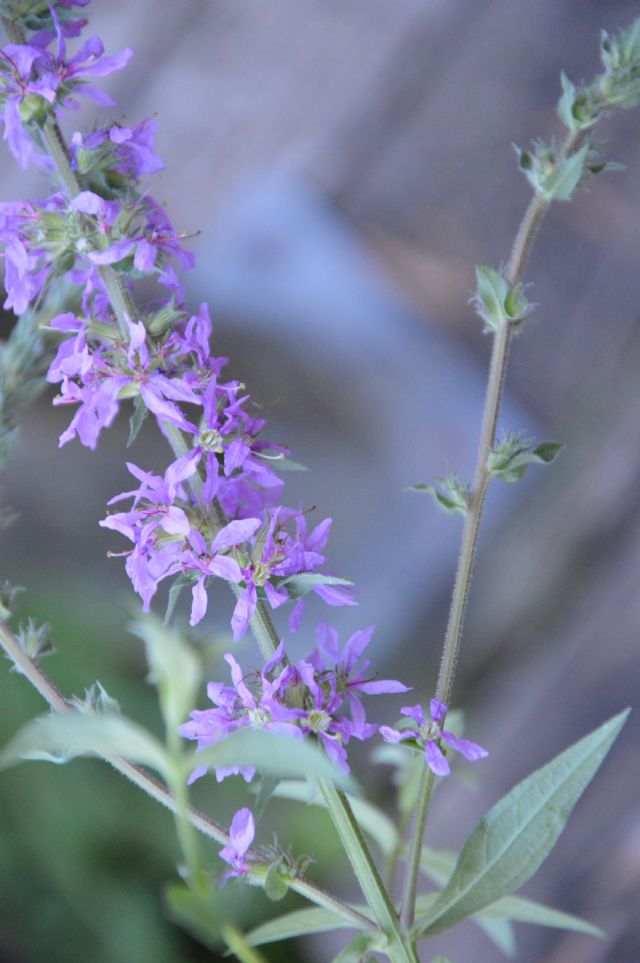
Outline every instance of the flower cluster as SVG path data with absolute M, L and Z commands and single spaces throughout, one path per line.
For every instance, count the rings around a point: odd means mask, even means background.
M 418 705 L 402 708 L 400 713 L 412 720 L 413 724 L 401 730 L 382 725 L 379 730 L 385 741 L 393 744 L 408 740 L 423 750 L 426 764 L 435 775 L 445 776 L 450 774 L 450 768 L 442 748 L 443 741 L 470 761 L 475 761 L 488 755 L 485 749 L 469 740 L 457 737 L 452 733 L 443 729 L 448 706 L 438 700 L 432 699 L 430 705 L 430 720 L 426 722 L 422 708 Z
M 368 677 L 369 661 L 360 662 L 373 633 L 373 627 L 354 633 L 341 651 L 337 632 L 322 622 L 317 628 L 317 646 L 308 658 L 293 665 L 287 660 L 283 642 L 259 673 L 245 677 L 233 654 L 224 655 L 231 670 L 232 687 L 216 682 L 208 683 L 207 694 L 215 708 L 191 712 L 191 720 L 181 727 L 182 734 L 189 739 L 196 740 L 200 751 L 239 729 L 249 727 L 269 730 L 300 739 L 309 736 L 315 737 L 342 771 L 349 772 L 346 747 L 351 739 L 364 740 L 378 732 L 378 726 L 367 722 L 361 699 L 362 694 L 403 693 L 409 689 L 397 680 L 381 680 Z M 237 766 L 215 769 L 218 782 L 230 775 L 240 774 L 248 783 L 256 772 L 252 767 Z M 201 767 L 192 772 L 191 782 L 205 774 L 206 769 Z M 346 703 L 349 709 L 348 716 L 343 711 Z
M 0 104 L 7 143 L 22 167 L 32 163 L 60 178 L 61 188 L 43 200 L 0 204 L 0 243 L 4 246 L 6 306 L 19 314 L 43 299 L 56 278 L 65 275 L 77 288 L 77 308 L 54 316 L 50 327 L 63 335 L 47 377 L 58 389 L 53 404 L 73 406 L 73 417 L 60 438 L 61 446 L 75 438 L 92 450 L 125 403 L 133 403 L 131 440 L 150 414 L 173 448 L 174 457 L 162 475 L 127 464 L 138 486 L 113 498 L 110 505 L 129 500 L 129 509 L 114 511 L 100 523 L 132 544 L 123 553 L 127 573 L 146 610 L 163 580 L 192 587 L 191 625 L 205 617 L 211 580 L 230 582 L 237 597 L 231 620 L 234 639 L 243 637 L 258 606 L 276 609 L 291 602 L 289 629 L 300 629 L 305 593 L 314 592 L 329 606 L 355 605 L 349 582 L 325 571 L 330 518 L 310 526 L 305 511 L 280 504 L 283 484 L 274 467 L 286 464 L 287 449 L 262 438 L 264 420 L 253 415 L 251 401 L 241 382 L 222 378 L 226 359 L 211 354 L 211 321 L 205 304 L 195 314 L 187 308 L 181 275 L 195 260 L 164 210 L 139 182 L 164 166 L 154 150 L 155 123 L 148 119 L 130 126 L 112 123 L 88 132 L 75 131 L 68 149 L 61 141 L 56 119 L 82 94 L 107 107 L 114 102 L 92 82 L 124 68 L 132 51 L 106 57 L 101 41 L 93 36 L 69 56 L 66 41 L 79 36 L 86 22 L 73 13 L 89 0 L 58 0 L 49 6 L 25 0 L 14 20 L 13 41 L 0 50 Z M 246 678 L 233 655 L 226 655 L 233 685 L 211 682 L 207 691 L 214 708 L 193 712 L 181 732 L 201 749 L 241 727 L 259 727 L 318 741 L 342 771 L 348 770 L 347 747 L 351 739 L 366 740 L 379 728 L 366 720 L 361 696 L 408 691 L 400 682 L 372 678 L 362 657 L 373 630 L 354 633 L 341 650 L 336 631 L 323 623 L 317 629 L 317 646 L 308 658 L 293 664 L 286 658 L 283 643 L 259 672 Z M 445 708 L 427 727 L 417 707 L 409 711 L 420 731 L 381 729 L 385 739 L 421 739 L 428 764 L 438 772 L 447 765 L 439 747 L 442 738 L 466 755 L 485 752 L 440 730 Z M 234 874 L 242 873 L 253 826 L 246 809 L 235 816 L 227 858 Z M 141 311 L 135 304 L 140 280 L 155 285 L 156 294 Z M 251 768 L 217 770 L 218 780 L 235 771 L 250 780 Z

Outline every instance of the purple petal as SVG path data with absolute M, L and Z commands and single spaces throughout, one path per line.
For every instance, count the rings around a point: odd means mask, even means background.
M 313 590 L 325 603 L 333 607 L 344 605 L 358 605 L 349 590 L 340 588 L 335 585 L 322 584 L 314 587 Z
M 366 629 L 355 632 L 346 643 L 344 651 L 344 660 L 349 670 L 360 658 L 370 642 L 375 626 L 372 625 Z
M 446 715 L 447 709 L 446 705 L 438 700 L 432 699 L 430 703 L 430 712 L 432 720 L 438 724 L 441 725 Z
M 442 731 L 442 738 L 455 750 L 461 754 L 467 759 L 471 761 L 475 761 L 481 758 L 486 758 L 489 754 L 484 748 L 466 739 L 459 738 L 447 731 Z
M 393 743 L 398 743 L 406 739 L 415 738 L 416 734 L 413 730 L 397 730 L 387 726 L 380 726 L 378 731 L 386 742 Z
M 243 856 L 253 841 L 255 834 L 255 825 L 253 816 L 250 810 L 245 807 L 237 812 L 234 816 L 231 825 L 229 834 L 231 842 L 239 856 Z
M 242 579 L 242 572 L 236 560 L 228 556 L 216 556 L 207 564 L 207 570 L 212 574 L 233 583 L 239 583 Z
M 304 608 L 304 599 L 299 599 L 295 604 L 290 614 L 289 623 L 289 630 L 293 633 L 299 631 L 301 625 Z
M 192 600 L 193 598 L 190 620 L 190 625 L 193 626 L 200 622 L 206 613 L 208 600 L 204 585 L 205 577 L 203 574 L 192 590 Z
M 240 596 L 236 604 L 232 618 L 231 623 L 234 641 L 238 641 L 246 632 L 252 615 L 255 610 L 257 602 L 257 593 L 254 585 L 250 584 Z
M 413 718 L 420 728 L 425 725 L 425 721 L 422 708 L 419 704 L 414 706 L 401 708 L 401 714 Z
M 385 694 L 401 693 L 410 691 L 410 688 L 395 680 L 376 680 L 368 682 L 356 683 L 353 687 L 359 691 L 368 694 Z
M 445 776 L 450 774 L 450 768 L 445 757 L 436 743 L 432 740 L 428 740 L 425 746 L 424 754 L 427 765 L 435 775 Z
M 261 525 L 261 520 L 254 518 L 232 521 L 221 530 L 212 542 L 211 550 L 214 552 L 221 551 L 230 547 L 241 544 L 249 539 Z

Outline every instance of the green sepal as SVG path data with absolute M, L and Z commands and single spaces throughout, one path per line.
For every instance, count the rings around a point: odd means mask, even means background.
M 286 895 L 289 889 L 290 879 L 285 868 L 279 860 L 270 864 L 265 876 L 263 885 L 265 893 L 270 900 L 276 902 L 282 900 Z
M 194 584 L 193 578 L 182 572 L 176 578 L 173 582 L 169 590 L 166 610 L 163 623 L 167 626 L 170 622 L 180 595 L 183 589 Z
M 491 477 L 509 483 L 516 482 L 523 478 L 530 464 L 551 464 L 558 456 L 565 446 L 561 443 L 551 442 L 543 442 L 533 446 L 532 442 L 524 436 L 507 433 L 502 440 L 490 452 L 487 461 L 487 469 Z
M 137 395 L 134 400 L 133 405 L 133 412 L 129 420 L 130 429 L 126 447 L 130 447 L 135 440 L 148 414 L 148 410 L 141 395 Z

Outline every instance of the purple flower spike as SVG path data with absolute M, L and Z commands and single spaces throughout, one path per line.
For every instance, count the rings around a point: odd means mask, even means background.
M 233 818 L 229 833 L 231 842 L 220 851 L 220 858 L 232 867 L 223 874 L 223 881 L 235 877 L 240 877 L 247 874 L 250 870 L 250 866 L 245 859 L 245 855 L 255 836 L 255 825 L 253 816 L 250 810 L 245 807 L 236 812 Z
M 488 756 L 488 752 L 480 746 L 468 740 L 459 738 L 442 728 L 446 716 L 447 706 L 434 698 L 430 704 L 430 720 L 426 722 L 421 705 L 401 708 L 401 714 L 410 718 L 415 725 L 399 730 L 383 725 L 379 730 L 385 741 L 396 744 L 411 738 L 424 748 L 424 756 L 427 765 L 435 775 L 445 776 L 450 774 L 450 768 L 441 747 L 442 740 L 471 762 Z

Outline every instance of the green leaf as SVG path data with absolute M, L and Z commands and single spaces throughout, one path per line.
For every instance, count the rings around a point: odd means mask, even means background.
M 473 301 L 476 309 L 485 322 L 489 330 L 496 330 L 509 319 L 505 307 L 505 303 L 509 290 L 509 285 L 502 273 L 488 266 L 482 265 L 475 267 L 477 286 Z
M 383 811 L 371 803 L 364 799 L 357 798 L 349 794 L 347 797 L 356 818 L 362 830 L 369 836 L 376 841 L 385 855 L 391 854 L 399 843 L 400 839 L 396 826 Z M 310 791 L 308 786 L 299 782 L 282 781 L 273 792 L 277 797 L 310 804 L 326 807 L 326 803 L 324 799 L 319 793 Z
M 470 487 L 464 484 L 454 475 L 450 475 L 445 478 L 435 479 L 439 484 L 439 488 L 421 483 L 410 486 L 405 490 L 431 495 L 441 509 L 450 514 L 466 515 L 469 507 L 470 499 Z
M 422 935 L 432 935 L 449 927 L 495 903 L 496 899 L 511 893 L 531 877 L 552 849 L 576 803 L 591 780 L 626 720 L 629 710 L 624 710 L 521 782 L 489 811 L 465 843 L 453 873 L 428 918 L 422 922 Z
M 22 760 L 37 759 L 61 763 L 82 755 L 94 755 L 105 758 L 116 756 L 151 767 L 167 778 L 172 767 L 163 746 L 148 732 L 133 722 L 119 715 L 102 714 L 93 716 L 69 711 L 32 720 L 18 732 L 0 755 L 0 768 L 6 768 Z
M 564 201 L 569 200 L 582 178 L 589 148 L 589 143 L 585 143 L 578 151 L 558 162 L 542 182 L 542 190 L 549 200 Z
M 549 464 L 553 462 L 565 446 L 561 443 L 551 442 L 543 442 L 534 447 L 529 439 L 520 434 L 507 433 L 502 440 L 490 452 L 487 462 L 487 468 L 492 477 L 508 483 L 513 483 L 520 480 L 525 474 L 530 464 Z
M 361 963 L 368 958 L 370 953 L 375 952 L 382 952 L 387 948 L 388 942 L 386 936 L 381 933 L 362 932 L 355 936 L 345 948 L 333 959 L 332 963 Z
M 194 706 L 202 672 L 201 663 L 193 649 L 177 631 L 164 624 L 154 615 L 144 615 L 129 625 L 129 630 L 144 641 L 149 672 L 148 679 L 157 689 L 167 730 L 174 733 Z
M 485 934 L 508 958 L 514 958 L 517 949 L 514 930 L 509 920 L 500 918 L 488 918 L 482 915 L 471 918 L 482 929 Z
M 130 447 L 135 440 L 143 424 L 148 412 L 148 410 L 141 395 L 137 395 L 134 400 L 133 407 L 133 413 L 130 418 L 129 422 L 130 426 L 129 436 L 125 447 Z
M 257 946 L 310 934 L 326 932 L 341 928 L 354 929 L 354 924 L 322 907 L 302 909 L 288 913 L 258 926 L 246 935 L 247 943 L 251 946 Z
M 324 575 L 319 573 L 303 573 L 286 577 L 278 581 L 278 587 L 285 586 L 291 598 L 295 600 L 303 597 L 319 585 L 333 585 L 350 586 L 354 583 L 347 579 L 335 576 Z
M 187 773 L 199 765 L 209 768 L 238 765 L 255 767 L 259 772 L 279 777 L 322 779 L 353 789 L 353 781 L 336 767 L 324 752 L 308 740 L 304 740 L 265 730 L 247 729 L 234 731 L 227 737 L 199 752 L 195 751 L 184 758 Z
M 554 909 L 543 904 L 526 898 L 511 896 L 506 896 L 484 909 L 482 913 L 483 917 L 501 918 L 583 933 L 600 938 L 605 938 L 606 934 L 598 927 L 574 915 Z

